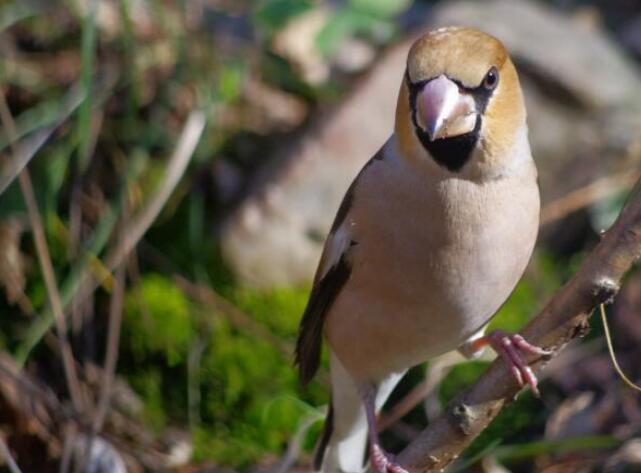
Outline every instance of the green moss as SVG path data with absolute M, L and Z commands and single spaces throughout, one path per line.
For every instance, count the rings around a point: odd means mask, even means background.
M 144 276 L 137 287 L 133 288 L 126 296 L 125 307 L 125 326 L 130 348 L 138 361 L 143 361 L 147 355 L 163 355 L 170 366 L 174 366 L 185 362 L 188 345 L 193 336 L 194 328 L 194 323 L 190 313 L 190 303 L 181 290 L 174 286 L 170 280 L 160 275 L 152 273 Z
M 280 288 L 265 292 L 246 289 L 237 289 L 233 295 L 234 302 L 243 310 L 252 315 L 253 318 L 271 329 L 275 335 L 291 339 L 296 337 L 300 320 L 309 296 L 309 289 Z
M 199 431 L 195 455 L 204 458 L 214 458 L 218 461 L 239 467 L 251 464 L 267 453 L 283 449 L 303 416 L 310 408 L 299 400 L 300 388 L 291 357 L 284 354 L 268 341 L 255 334 L 239 330 L 223 318 L 217 318 L 212 334 L 211 342 L 203 358 L 202 368 L 203 390 L 203 425 Z M 305 296 L 296 291 L 286 290 L 265 293 L 243 290 L 238 292 L 236 303 L 260 323 L 277 335 L 289 338 L 295 335 Z
M 519 282 L 510 296 L 494 317 L 489 327 L 490 330 L 497 328 L 512 332 L 517 332 L 544 307 L 550 297 L 561 284 L 560 274 L 558 264 L 551 256 L 540 252 L 535 254 L 530 269 Z
M 155 369 L 151 368 L 139 373 L 137 376 L 132 376 L 129 381 L 136 392 L 141 396 L 144 401 L 143 419 L 150 425 L 154 431 L 159 432 L 164 428 L 167 422 L 164 406 L 162 384 L 162 373 L 160 369 Z
M 201 399 L 200 412 L 201 422 L 193 427 L 195 458 L 241 468 L 254 464 L 266 455 L 283 450 L 304 417 L 316 412 L 314 407 L 327 402 L 328 393 L 315 383 L 303 391 L 299 384 L 292 355 L 248 327 L 234 324 L 225 314 L 213 312 L 211 307 L 195 306 L 170 279 L 157 274 L 150 274 L 143 277 L 139 284 L 127 294 L 125 306 L 125 329 L 123 333 L 123 357 L 134 360 L 128 375 L 132 385 L 143 398 L 146 418 L 157 428 L 173 422 L 185 422 L 187 400 L 187 362 L 192 344 L 197 339 L 206 344 L 199 365 Z M 275 336 L 293 346 L 300 317 L 308 297 L 308 289 L 282 289 L 265 292 L 230 288 L 227 297 L 241 310 Z M 158 369 L 158 360 L 165 360 L 166 368 Z
M 488 330 L 499 328 L 509 332 L 518 332 L 535 313 L 539 302 L 537 300 L 535 291 L 532 283 L 526 280 L 521 280 L 511 295 L 495 316 L 489 326 Z

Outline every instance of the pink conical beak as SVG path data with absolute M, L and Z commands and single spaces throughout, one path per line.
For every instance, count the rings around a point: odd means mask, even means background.
M 456 136 L 473 130 L 476 119 L 476 113 L 474 100 L 470 95 L 459 91 L 458 85 L 444 75 L 441 75 L 427 83 L 417 98 L 417 117 L 418 123 L 428 135 L 431 141 L 447 137 Z

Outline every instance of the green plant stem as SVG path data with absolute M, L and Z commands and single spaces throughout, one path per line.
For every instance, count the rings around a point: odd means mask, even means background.
M 89 5 L 89 9 L 85 16 L 82 31 L 81 54 L 81 85 L 83 90 L 87 92 L 79 111 L 77 126 L 78 139 L 79 173 L 82 174 L 86 168 L 89 162 L 91 146 L 91 132 L 93 100 L 91 95 L 93 70 L 96 51 L 96 34 L 95 19 L 97 7 L 97 0 L 90 0 Z

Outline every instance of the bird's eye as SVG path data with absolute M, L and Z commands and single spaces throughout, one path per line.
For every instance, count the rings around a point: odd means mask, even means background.
M 499 77 L 497 69 L 493 66 L 488 72 L 485 77 L 483 81 L 483 87 L 488 90 L 493 90 L 497 86 Z

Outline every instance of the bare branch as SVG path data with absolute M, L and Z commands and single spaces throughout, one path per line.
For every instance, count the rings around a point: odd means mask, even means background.
M 637 188 L 615 223 L 585 260 L 574 277 L 557 292 L 540 314 L 527 325 L 522 333 L 528 340 L 537 345 L 551 348 L 555 357 L 568 342 L 585 334 L 588 328 L 588 317 L 598 304 L 608 301 L 618 292 L 621 279 L 641 254 L 641 184 L 637 184 Z M 515 398 L 520 390 L 500 360 L 493 363 L 477 382 L 450 402 L 442 415 L 434 420 L 398 457 L 398 462 L 412 472 L 437 472 L 445 468 L 482 432 L 505 405 Z M 534 360 L 531 367 L 539 373 L 550 359 Z

